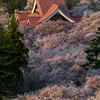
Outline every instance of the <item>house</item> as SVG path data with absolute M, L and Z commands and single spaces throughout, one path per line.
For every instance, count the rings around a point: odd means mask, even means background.
M 16 17 L 17 15 L 16 19 L 19 20 L 19 23 L 24 25 L 30 28 L 34 28 L 34 26 L 40 23 L 45 22 L 49 20 L 55 21 L 60 19 L 63 20 L 68 21 L 72 23 L 76 23 L 75 22 L 74 18 L 71 17 L 68 11 L 66 3 L 66 0 L 34 0 L 33 6 L 31 12 L 16 12 Z

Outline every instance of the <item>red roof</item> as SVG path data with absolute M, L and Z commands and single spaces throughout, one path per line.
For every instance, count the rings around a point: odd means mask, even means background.
M 37 23 L 40 22 L 41 22 L 49 17 L 57 10 L 59 6 L 55 4 L 52 4 L 52 5 L 44 15 L 44 16 L 39 19 Z
M 26 17 L 40 17 L 40 14 L 36 13 L 31 13 Z
M 25 20 L 26 16 L 27 16 L 31 13 L 27 12 L 17 12 L 16 15 L 17 13 L 18 20 Z
M 30 17 L 29 19 L 28 17 L 29 24 L 30 26 L 36 23 L 40 18 L 38 17 L 32 18 L 34 17 Z
M 70 15 L 67 8 L 66 1 L 67 0 L 36 0 L 36 2 L 39 13 L 32 12 L 34 10 L 31 10 L 32 11 L 29 13 L 17 13 L 18 19 L 19 20 L 27 20 L 29 23 L 29 25 L 32 29 L 34 26 L 35 25 L 39 23 L 42 22 L 48 18 L 53 14 L 59 9 L 63 14 L 65 16 L 67 17 L 65 18 L 68 18 L 74 22 L 74 18 L 70 17 Z M 33 7 L 32 9 L 34 8 L 35 2 L 35 0 L 34 0 Z M 24 22 L 26 21 L 20 23 L 22 23 L 26 24 Z M 75 21 L 77 19 L 76 17 Z
M 22 20 L 18 22 L 21 24 L 26 25 L 27 21 L 28 20 Z
M 53 4 L 59 5 L 59 8 L 68 14 L 69 14 L 67 9 L 66 0 L 36 0 L 36 1 L 39 5 L 39 6 L 41 9 L 42 14 L 44 15 L 52 5 Z

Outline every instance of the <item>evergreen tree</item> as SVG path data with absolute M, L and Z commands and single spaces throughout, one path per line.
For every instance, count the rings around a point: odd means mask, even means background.
M 27 64 L 28 52 L 28 48 L 26 47 L 22 41 L 24 41 L 24 37 L 23 39 L 24 34 L 21 33 L 17 30 L 18 26 L 18 21 L 16 21 L 14 16 L 13 14 L 9 24 L 7 28 L 7 29 L 6 33 L 7 31 L 8 40 L 10 40 L 9 44 L 11 49 L 13 50 L 10 52 L 13 56 L 13 57 L 16 61 L 20 68 L 22 65 L 24 68 Z
M 87 53 L 86 59 L 87 57 L 88 62 L 86 64 L 82 65 L 81 66 L 87 69 L 87 67 L 89 67 L 96 68 L 96 69 L 100 68 L 100 36 L 97 36 L 97 37 L 91 40 L 90 43 L 90 48 L 88 48 L 84 51 Z M 98 28 L 98 32 L 95 32 L 100 35 L 100 28 Z
M 1 26 L 0 24 L 0 92 L 4 94 L 10 94 L 14 92 L 15 90 L 19 85 L 22 81 L 23 77 L 23 75 L 20 69 L 18 68 L 22 67 L 26 67 L 27 63 L 28 54 L 28 50 L 27 48 L 22 41 L 24 41 L 23 36 L 23 34 L 22 34 L 17 30 L 18 26 L 18 22 L 15 20 L 14 15 L 13 15 L 11 19 L 7 29 L 6 32 L 5 32 Z
M 9 53 L 13 56 L 12 57 L 15 61 L 16 62 L 11 69 L 16 73 L 16 77 L 17 83 L 18 83 L 21 84 L 19 83 L 23 80 L 23 76 L 21 70 L 18 68 L 24 67 L 25 68 L 28 62 L 27 59 L 28 61 L 28 48 L 24 45 L 23 40 L 24 42 L 24 37 L 23 39 L 24 34 L 20 33 L 17 28 L 18 28 L 18 20 L 17 22 L 14 16 L 13 14 L 10 20 L 10 22 L 7 28 L 6 35 L 7 33 L 7 37 L 9 41 L 10 50 L 11 49 Z
M 16 62 L 12 57 L 12 56 L 9 52 L 10 50 L 9 41 L 7 41 L 7 38 L 1 25 L 0 23 L 0 92 L 6 94 L 11 94 L 14 86 L 18 83 L 16 80 L 17 76 L 16 78 L 16 75 L 14 71 L 12 71 L 12 66 L 13 68 L 14 64 L 16 64 Z

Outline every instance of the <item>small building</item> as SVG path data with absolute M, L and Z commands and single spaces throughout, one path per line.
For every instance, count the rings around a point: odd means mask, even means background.
M 17 15 L 16 19 L 19 20 L 19 23 L 24 25 L 30 28 L 32 28 L 36 25 L 42 22 L 45 22 L 49 20 L 55 21 L 58 20 L 62 20 L 67 21 L 73 23 L 75 23 L 74 19 L 71 17 L 68 11 L 66 3 L 66 0 L 34 0 L 33 6 L 31 12 L 16 12 L 16 17 Z

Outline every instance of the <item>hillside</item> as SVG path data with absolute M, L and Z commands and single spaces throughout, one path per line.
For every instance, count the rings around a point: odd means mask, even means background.
M 69 24 L 68 22 L 60 20 L 54 21 L 49 20 L 49 21 L 38 24 L 33 30 L 26 28 L 24 25 L 18 24 L 17 32 L 23 34 L 23 39 L 24 40 L 20 39 L 29 50 L 28 55 L 28 63 L 25 69 L 24 68 L 20 68 L 23 74 L 23 81 L 19 87 L 15 91 L 13 96 L 6 95 L 0 94 L 0 96 L 2 95 L 3 100 L 99 100 L 100 98 L 100 67 L 98 64 L 98 70 L 93 67 L 91 67 L 95 64 L 89 65 L 87 65 L 87 69 L 81 66 L 89 62 L 87 59 L 88 58 L 92 55 L 92 57 L 97 58 L 99 65 L 100 63 L 100 0 L 93 0 L 91 3 L 91 0 L 72 0 L 68 1 L 69 9 L 71 8 L 70 12 L 75 16 L 82 16 L 82 19 L 78 22 L 74 24 Z M 10 21 L 10 16 L 6 8 L 0 8 L 0 22 L 2 25 L 3 29 L 7 31 L 7 26 Z M 98 43 L 92 43 L 94 49 L 89 51 L 97 51 L 95 54 L 99 53 L 97 57 L 93 57 L 94 54 L 90 54 L 87 58 L 87 53 L 83 50 L 89 49 L 91 46 L 90 41 L 98 37 L 99 40 Z M 32 5 L 32 1 L 28 0 L 27 5 L 19 9 L 25 9 L 22 12 L 31 10 Z M 7 4 L 7 0 L 6 2 L 2 4 Z M 0 32 L 4 32 L 1 29 Z M 91 62 L 95 63 L 95 60 Z M 79 2 L 77 5 L 75 3 Z M 1 40 L 1 44 L 2 46 L 2 42 Z M 3 0 L 0 1 L 3 2 Z M 11 33 L 13 33 L 12 30 Z M 97 48 L 98 46 L 99 50 Z
M 100 68 L 98 69 L 94 69 L 86 70 L 80 66 L 78 65 L 83 64 L 87 61 L 86 58 L 86 54 L 84 51 L 84 49 L 89 47 L 89 44 L 90 40 L 96 37 L 97 27 L 100 26 L 100 12 L 96 12 L 98 13 L 93 13 L 88 17 L 84 17 L 81 22 L 77 23 L 77 25 L 73 26 L 63 21 L 61 21 L 51 22 L 51 21 L 43 23 L 37 25 L 34 31 L 28 31 L 22 26 L 19 27 L 19 31 L 27 33 L 25 35 L 25 43 L 30 50 L 29 55 L 29 63 L 27 67 L 28 68 L 26 73 L 24 73 L 24 78 L 25 78 L 22 89 L 21 90 L 26 93 L 24 95 L 18 95 L 18 96 L 15 100 L 29 100 L 27 99 L 34 100 L 97 100 L 93 98 L 95 97 L 90 97 L 96 95 L 96 98 L 99 98 L 100 90 Z M 30 90 L 33 91 L 39 88 L 41 88 L 37 91 L 28 93 L 26 92 Z M 24 87 L 24 91 L 23 90 Z

